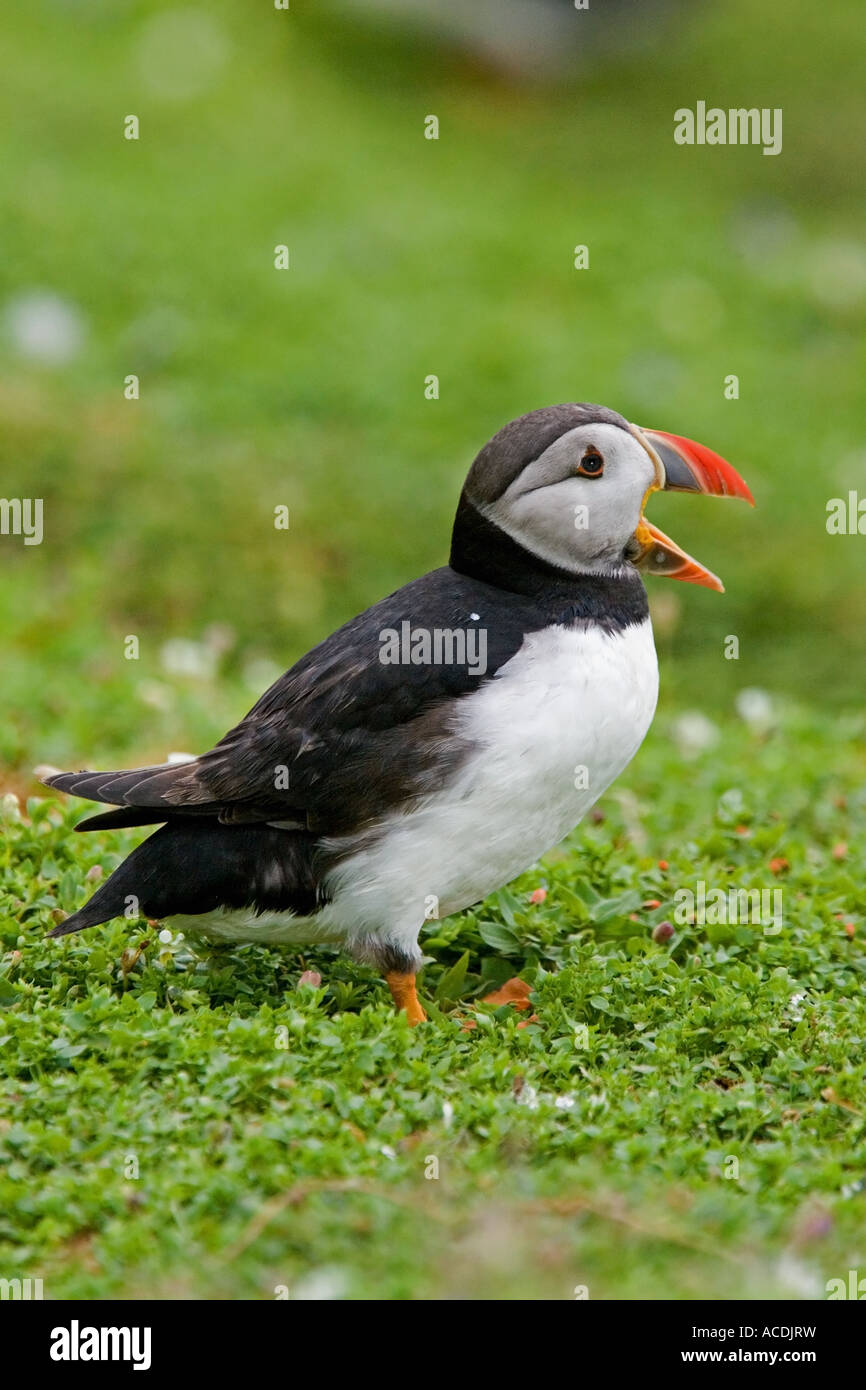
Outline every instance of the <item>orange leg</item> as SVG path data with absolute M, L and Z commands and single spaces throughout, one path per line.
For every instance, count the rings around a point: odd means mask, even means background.
M 427 1017 L 417 997 L 416 988 L 416 977 L 414 973 L 403 973 L 395 971 L 386 973 L 385 978 L 397 1009 L 405 1012 L 410 1025 L 414 1026 L 421 1022 L 426 1021 Z

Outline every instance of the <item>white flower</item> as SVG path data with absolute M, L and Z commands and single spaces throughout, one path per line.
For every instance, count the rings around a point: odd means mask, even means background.
M 216 654 L 205 645 L 184 638 L 170 638 L 160 648 L 160 660 L 164 670 L 170 675 L 203 679 L 209 679 L 213 677 L 216 667 Z
M 686 711 L 675 720 L 673 727 L 673 735 L 681 753 L 685 756 L 695 756 L 714 746 L 720 738 L 718 727 L 705 715 L 699 711 Z
M 85 332 L 83 317 L 75 305 L 48 291 L 34 290 L 17 295 L 7 303 L 5 314 L 7 329 L 13 345 L 21 356 L 49 364 L 62 364 L 77 356 L 83 343 Z
M 32 773 L 33 777 L 38 781 L 43 782 L 52 776 L 59 774 L 63 770 L 58 767 L 48 764 L 39 764 L 33 768 Z
M 158 935 L 158 939 L 162 944 L 167 945 L 172 942 L 172 931 L 166 928 L 160 931 Z
M 334 1267 L 324 1267 L 310 1271 L 292 1290 L 292 1299 L 299 1301 L 330 1301 L 344 1298 L 349 1281 L 344 1271 Z
M 735 709 L 740 716 L 754 732 L 763 732 L 770 728 L 774 721 L 774 712 L 772 700 L 767 692 L 758 688 L 745 688 L 738 693 L 735 702 Z
M 802 1010 L 800 1006 L 807 997 L 805 993 L 796 993 L 788 1000 L 788 1009 L 790 1017 L 795 1021 L 801 1020 L 803 1016 Z
M 824 1289 L 819 1275 L 800 1260 L 788 1254 L 783 1254 L 775 1266 L 776 1278 L 785 1289 L 802 1299 L 816 1299 L 822 1296 Z

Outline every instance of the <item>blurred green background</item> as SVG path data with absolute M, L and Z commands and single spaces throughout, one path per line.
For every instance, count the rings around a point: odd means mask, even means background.
M 864 178 L 866 33 L 858 0 L 747 0 L 567 13 L 575 31 L 567 43 L 516 42 L 511 57 L 438 25 L 370 13 L 364 6 L 215 0 L 205 4 L 37 0 L 6 20 L 2 118 L 6 191 L 0 262 L 0 449 L 3 495 L 44 498 L 46 538 L 40 547 L 2 536 L 0 754 L 9 786 L 27 787 L 34 762 L 101 765 L 162 759 L 173 747 L 199 752 L 242 714 L 272 677 L 348 616 L 446 557 L 451 519 L 463 474 L 479 446 L 510 417 L 561 400 L 599 400 L 641 423 L 693 436 L 730 458 L 752 484 L 759 509 L 682 497 L 654 499 L 650 516 L 725 578 L 726 596 L 652 580 L 665 701 L 724 712 L 744 686 L 824 704 L 860 702 L 866 661 L 866 537 L 826 535 L 826 500 L 866 485 Z M 756 148 L 675 146 L 673 111 L 697 103 L 784 108 L 784 151 L 773 159 Z M 573 269 L 575 244 L 590 246 L 590 269 Z M 290 270 L 274 270 L 274 246 L 290 247 Z M 723 659 L 726 635 L 740 637 L 740 661 Z M 127 114 L 140 117 L 140 140 L 122 138 Z M 140 400 L 124 399 L 124 377 L 140 376 Z M 273 528 L 276 505 L 290 507 L 289 531 Z M 439 116 L 440 140 L 424 140 L 426 115 Z M 427 374 L 440 377 L 440 399 L 424 399 Z M 126 635 L 139 636 L 139 660 L 124 659 Z M 740 399 L 725 399 L 724 380 L 739 376 Z

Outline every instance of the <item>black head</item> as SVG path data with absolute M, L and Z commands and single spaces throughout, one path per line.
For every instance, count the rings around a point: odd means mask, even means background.
M 512 564 L 543 566 L 565 574 L 613 576 L 627 572 L 633 566 L 721 589 L 721 582 L 643 517 L 648 494 L 659 488 L 752 498 L 749 489 L 731 465 L 709 449 L 681 436 L 639 428 L 611 409 L 596 404 L 568 403 L 539 409 L 508 423 L 481 449 L 467 475 L 455 524 L 451 564 L 460 569 L 461 558 L 471 554 L 475 574 L 483 573 L 485 550 L 495 547 L 497 576 Z

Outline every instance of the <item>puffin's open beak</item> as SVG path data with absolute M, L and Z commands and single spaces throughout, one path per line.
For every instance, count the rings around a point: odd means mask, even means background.
M 659 431 L 641 429 L 634 425 L 634 432 L 655 462 L 657 481 L 648 493 L 659 489 L 679 491 L 702 492 L 710 495 L 743 498 L 754 506 L 754 499 L 748 486 L 732 466 L 710 449 L 686 438 Z M 724 587 L 720 579 L 684 551 L 659 529 L 648 522 L 642 514 L 627 556 L 639 569 L 701 585 L 723 592 Z

